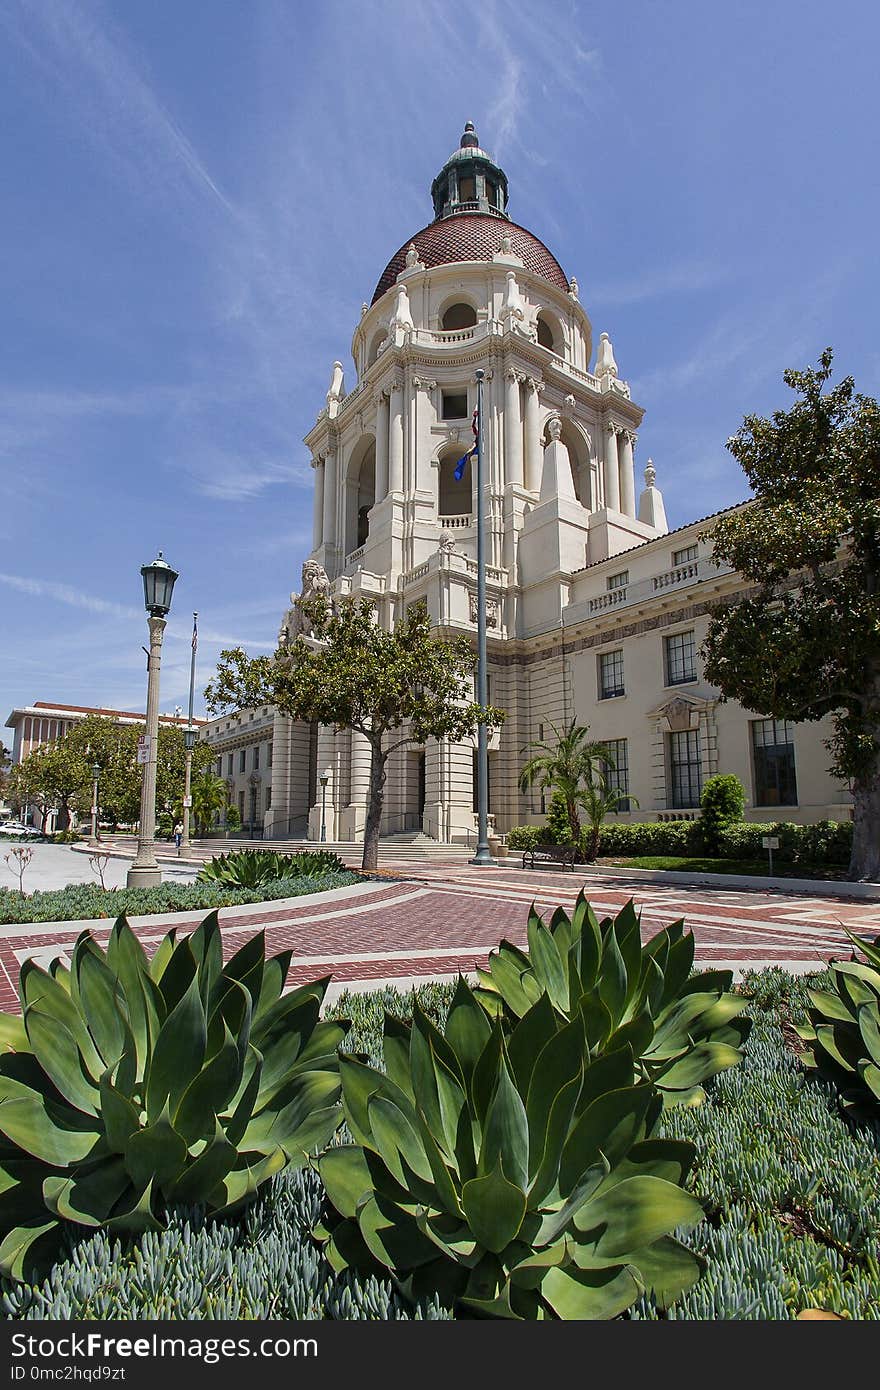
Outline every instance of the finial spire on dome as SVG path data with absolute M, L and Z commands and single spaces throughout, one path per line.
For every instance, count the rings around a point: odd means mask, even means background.
M 476 134 L 474 125 L 472 121 L 468 120 L 465 124 L 464 131 L 461 138 L 460 144 L 460 148 L 479 148 L 479 140 Z

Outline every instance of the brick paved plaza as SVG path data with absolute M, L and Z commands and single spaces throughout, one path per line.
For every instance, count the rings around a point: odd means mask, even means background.
M 779 892 L 728 891 L 678 885 L 636 884 L 624 878 L 511 868 L 478 869 L 461 862 L 395 869 L 393 880 L 374 880 L 310 898 L 222 909 L 219 914 L 228 955 L 258 928 L 266 930 L 268 951 L 293 950 L 290 984 L 332 973 L 335 988 L 390 981 L 405 985 L 415 980 L 446 978 L 484 964 L 490 951 L 502 937 L 525 945 L 527 912 L 533 899 L 543 914 L 560 905 L 571 908 L 581 884 L 599 915 L 613 914 L 632 896 L 641 914 L 643 938 L 681 916 L 696 935 L 697 963 L 743 969 L 777 964 L 799 972 L 819 967 L 832 956 L 848 955 L 850 945 L 843 928 L 874 935 L 880 928 L 880 904 Z M 105 944 L 111 921 L 89 923 L 41 924 L 0 928 L 0 1009 L 17 1009 L 18 966 L 29 955 L 44 964 L 56 956 L 66 956 L 80 931 L 87 926 Z M 147 950 L 153 950 L 170 925 L 190 931 L 206 914 L 199 911 L 131 919 Z

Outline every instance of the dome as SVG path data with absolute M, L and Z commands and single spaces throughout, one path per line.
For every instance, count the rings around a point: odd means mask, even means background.
M 506 219 L 480 212 L 464 212 L 433 221 L 406 241 L 390 260 L 378 282 L 372 300 L 373 305 L 395 283 L 397 275 L 405 268 L 407 250 L 411 242 L 415 244 L 419 259 L 429 268 L 464 261 L 490 261 L 499 249 L 502 236 L 510 236 L 512 253 L 521 258 L 527 269 L 562 291 L 568 291 L 568 280 L 557 260 L 542 242 L 529 231 Z

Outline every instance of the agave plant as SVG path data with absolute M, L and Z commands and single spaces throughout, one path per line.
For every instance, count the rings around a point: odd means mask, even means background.
M 459 980 L 443 1033 L 416 1006 L 412 1026 L 385 1015 L 383 1073 L 352 1056 L 340 1058 L 344 1112 L 355 1144 L 330 1148 L 316 1160 L 332 1208 L 316 1231 L 334 1268 L 383 1266 L 408 1298 L 437 1294 L 443 1303 L 480 1315 L 513 1318 L 602 1318 L 616 1316 L 649 1289 L 664 1307 L 698 1278 L 702 1262 L 670 1234 L 702 1219 L 702 1206 L 680 1186 L 693 1160 L 691 1144 L 651 1137 L 662 1103 L 650 1082 L 633 1083 L 633 1054 L 626 1042 L 607 1055 L 591 1060 L 582 1014 L 560 1030 L 554 1008 L 544 993 L 507 1034 L 500 1019 L 491 1019 L 464 980 Z
M 150 961 L 124 917 L 115 922 L 105 954 L 87 931 L 76 940 L 69 971 L 56 961 L 48 972 L 27 960 L 20 971 L 21 1017 L 0 1014 L 0 1272 L 21 1279 L 67 1223 L 80 1227 L 135 1232 L 161 1228 L 168 1203 L 199 1204 L 215 1214 L 229 1211 L 250 1197 L 266 1179 L 289 1164 L 300 1165 L 330 1138 L 341 1119 L 337 1051 L 348 1024 L 317 1021 L 328 979 L 309 984 L 282 995 L 291 953 L 266 959 L 264 934 L 252 937 L 224 966 L 218 917 L 213 913 L 190 935 L 178 940 L 171 930 Z
M 477 970 L 481 988 L 477 994 L 487 1011 L 508 1021 L 523 1018 L 545 991 L 563 1028 L 573 1017 L 582 1017 L 592 1055 L 628 1044 L 634 1056 L 635 1076 L 655 1082 L 667 1106 L 678 1103 L 698 1104 L 706 1097 L 703 1083 L 719 1071 L 741 1062 L 741 1047 L 751 1027 L 750 1020 L 739 1018 L 748 1001 L 730 992 L 732 971 L 708 971 L 691 976 L 696 943 L 680 919 L 641 945 L 640 919 L 631 901 L 613 918 L 598 919 L 581 891 L 570 917 L 559 907 L 547 926 L 532 906 L 528 922 L 528 952 L 505 941 L 490 956 L 487 970 Z
M 857 1115 L 880 1117 L 880 935 L 872 942 L 848 932 L 850 939 L 865 957 L 865 961 L 834 962 L 830 967 L 835 989 L 827 991 L 809 989 L 808 1025 L 796 1028 L 799 1035 L 808 1045 L 800 1058 L 807 1068 L 817 1070 L 838 1088 L 842 1108 Z
M 249 851 L 245 850 L 214 856 L 197 875 L 197 881 L 213 883 L 226 887 L 257 888 L 266 883 L 293 877 L 314 877 L 337 872 L 346 872 L 346 865 L 335 853 L 323 850 L 284 855 L 269 850 Z

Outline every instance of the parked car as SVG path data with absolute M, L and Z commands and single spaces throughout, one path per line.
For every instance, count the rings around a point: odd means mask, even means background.
M 41 832 L 33 827 L 18 821 L 9 820 L 5 822 L 0 823 L 0 834 L 18 837 L 41 837 Z

